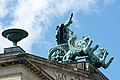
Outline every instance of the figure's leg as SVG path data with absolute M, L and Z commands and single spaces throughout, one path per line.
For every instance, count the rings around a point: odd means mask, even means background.
M 93 49 L 92 47 L 91 50 L 87 53 L 89 54 L 93 54 L 93 53 L 99 46 L 100 45 L 96 45 Z
M 67 56 L 65 54 L 63 57 L 63 61 L 66 61 L 67 60 Z
M 70 56 L 70 49 L 63 57 L 63 61 L 68 61 L 68 60 Z
M 93 41 L 91 40 L 89 41 L 87 46 L 83 48 L 84 53 L 87 54 L 89 52 L 90 48 L 91 45 Z
M 63 62 L 68 63 L 74 61 L 76 56 L 73 55 L 76 54 L 70 51 L 72 50 L 69 50 L 65 55 L 64 57 L 63 55 Z
M 67 55 L 66 55 L 63 57 L 63 62 L 64 64 L 69 63 L 73 60 L 69 59 L 71 57 Z
M 108 62 L 108 63 L 103 65 L 102 67 L 105 69 L 109 67 L 109 66 L 112 62 L 114 58 L 113 56 Z

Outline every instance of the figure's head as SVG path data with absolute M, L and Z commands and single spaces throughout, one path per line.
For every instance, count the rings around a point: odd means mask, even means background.
M 89 36 L 83 36 L 83 40 L 88 42 L 90 40 Z
M 107 56 L 108 54 L 108 53 L 104 48 L 100 48 L 99 50 L 101 53 L 102 54 L 106 53 Z
M 64 26 L 63 22 L 60 26 L 63 27 L 64 27 Z
M 105 52 L 105 49 L 104 48 L 100 48 L 99 51 L 103 53 Z

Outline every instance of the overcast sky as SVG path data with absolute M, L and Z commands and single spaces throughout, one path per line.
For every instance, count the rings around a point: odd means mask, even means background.
M 108 69 L 104 70 L 106 69 L 101 68 L 100 70 L 111 80 L 118 80 L 119 76 L 120 68 L 120 62 L 119 64 L 120 56 L 120 51 L 119 47 L 120 43 L 120 30 L 120 1 L 118 0 L 0 0 L 0 32 L 9 28 L 18 28 L 26 30 L 29 34 L 29 36 L 18 43 L 18 45 L 22 47 L 25 51 L 31 54 L 37 55 L 42 57 L 47 58 L 48 54 L 48 51 L 51 47 L 56 46 L 55 36 L 56 26 L 60 24 L 60 23 L 64 23 L 69 17 L 72 12 L 74 14 L 73 18 L 73 22 L 71 26 L 69 28 L 77 35 L 79 39 L 82 39 L 82 36 L 90 36 L 90 39 L 94 40 L 92 46 L 95 46 L 97 44 L 106 49 L 109 53 L 106 63 L 113 55 L 115 58 L 113 62 Z M 0 37 L 0 52 L 3 53 L 3 48 L 11 47 L 12 43 L 5 38 L 3 38 L 1 34 Z

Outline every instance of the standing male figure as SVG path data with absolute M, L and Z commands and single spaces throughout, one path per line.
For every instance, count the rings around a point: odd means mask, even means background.
M 59 44 L 68 43 L 69 36 L 73 34 L 73 32 L 68 28 L 72 22 L 73 13 L 72 13 L 70 18 L 64 25 L 63 23 L 59 26 L 57 26 L 56 31 L 56 39 L 58 46 Z

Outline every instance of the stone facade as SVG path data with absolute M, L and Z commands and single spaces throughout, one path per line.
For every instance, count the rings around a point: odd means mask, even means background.
M 40 78 L 35 75 L 33 74 L 35 73 L 33 73 L 27 69 L 27 68 L 20 64 L 17 65 L 7 66 L 5 66 L 0 68 L 0 80 L 42 80 Z
M 9 50 L 4 52 L 8 52 L 7 53 L 0 54 L 0 80 L 108 80 L 108 78 L 104 75 L 96 68 L 90 63 L 88 62 L 83 62 L 67 64 L 68 65 L 59 64 L 55 62 L 48 61 L 47 59 L 30 54 L 24 52 L 20 52 L 19 53 L 19 49 L 12 50 L 12 51 L 10 49 L 14 49 L 13 48 L 9 48 Z M 10 54 L 9 52 L 10 50 L 11 52 Z M 14 51 L 17 50 L 18 50 L 18 51 Z

